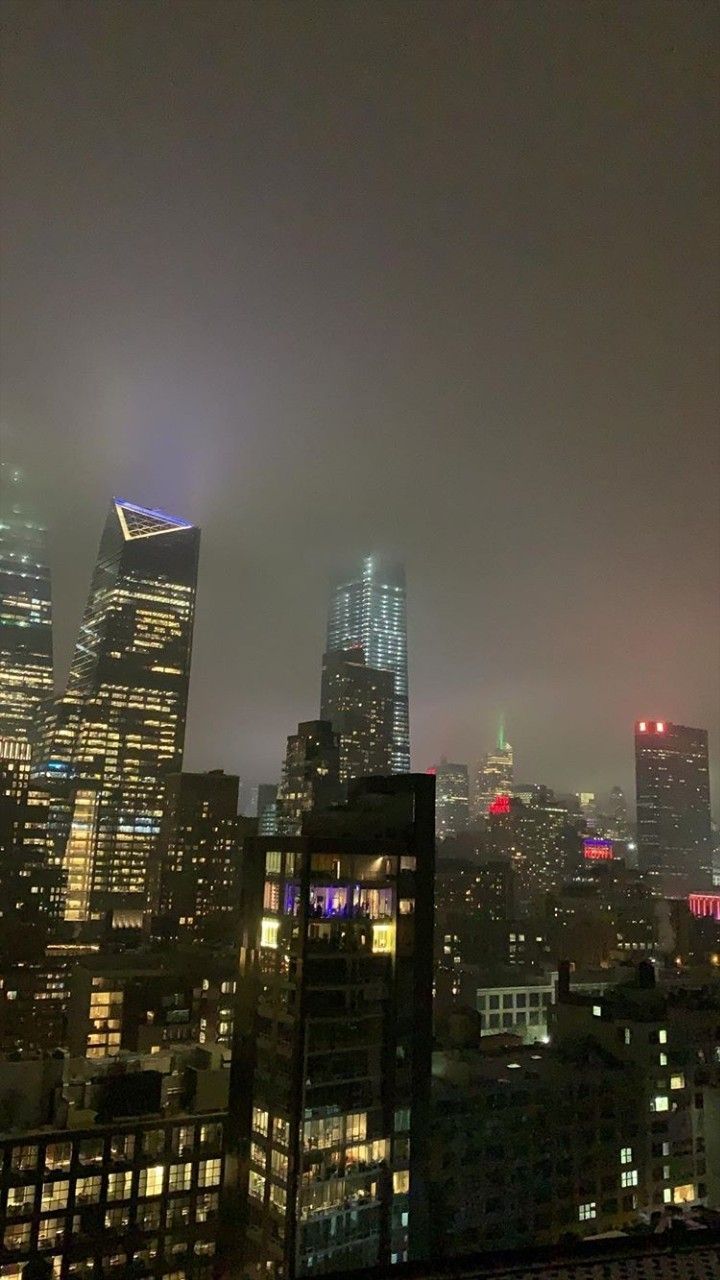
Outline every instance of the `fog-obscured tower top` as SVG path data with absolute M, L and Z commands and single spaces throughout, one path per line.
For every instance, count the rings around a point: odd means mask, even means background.
M 375 555 L 364 557 L 360 570 L 340 578 L 333 587 L 329 608 L 326 651 L 347 650 L 362 645 L 367 666 L 393 672 L 394 683 L 392 771 L 397 773 L 408 772 L 410 767 L 406 592 L 404 567 Z
M 53 693 L 53 663 L 51 585 L 47 557 L 46 530 L 31 515 L 23 498 L 21 472 L 0 463 L 0 738 L 35 744 L 38 735 L 40 708 Z

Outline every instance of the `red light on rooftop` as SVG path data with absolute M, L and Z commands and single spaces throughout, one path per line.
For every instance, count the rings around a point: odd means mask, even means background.
M 437 767 L 428 767 L 426 770 L 426 775 L 437 776 Z
M 647 732 L 647 721 L 640 721 L 638 724 L 638 728 L 639 732 Z
M 665 725 L 664 722 L 656 722 L 656 733 L 664 733 L 665 729 Z
M 506 794 L 499 795 L 490 803 L 488 811 L 490 815 L 507 814 L 511 812 L 510 796 Z

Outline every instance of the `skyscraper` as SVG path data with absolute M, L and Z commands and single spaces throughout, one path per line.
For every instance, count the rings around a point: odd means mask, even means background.
M 475 821 L 486 817 L 491 803 L 499 795 L 508 793 L 512 790 L 514 771 L 513 750 L 505 737 L 504 721 L 501 716 L 498 728 L 497 742 L 494 750 L 486 754 L 478 768 L 474 791 L 472 816 Z
M 639 868 L 657 880 L 660 891 L 667 897 L 679 897 L 711 885 L 711 841 L 708 742 L 707 731 L 658 720 L 639 720 L 635 726 L 635 750 Z
M 428 1255 L 429 1112 L 432 1038 L 432 980 L 434 859 L 433 778 L 411 776 L 366 778 L 350 783 L 348 805 L 306 817 L 302 836 L 248 840 L 245 849 L 238 999 L 231 1093 L 233 1110 L 230 1167 L 239 1169 L 238 1182 L 228 1187 L 228 1251 L 244 1246 L 236 1274 L 266 1280 L 289 1280 L 326 1271 L 344 1275 L 359 1267 L 380 1266 Z
M 350 778 L 391 773 L 393 742 L 394 677 L 391 671 L 366 666 L 363 648 L 358 646 L 352 649 L 333 651 L 325 654 L 323 660 L 321 695 L 321 719 L 330 721 L 340 740 L 340 780 L 345 784 Z
M 368 556 L 363 560 L 361 572 L 340 578 L 333 588 L 329 609 L 326 648 L 328 652 L 361 646 L 368 666 L 393 672 L 394 683 L 392 771 L 402 773 L 410 770 L 410 754 L 405 573 L 403 567 L 386 561 L 378 556 Z
M 0 468 L 0 738 L 34 744 L 37 739 L 41 706 L 53 693 L 52 617 L 50 573 L 47 561 L 46 532 L 24 509 L 21 493 L 21 474 L 3 464 Z
M 438 766 L 433 766 L 428 772 L 434 774 L 436 781 L 435 827 L 437 839 L 453 837 L 467 830 L 469 819 L 468 794 L 469 786 L 467 765 L 452 763 L 443 758 Z
M 147 909 L 148 872 L 156 846 L 163 806 L 164 778 L 181 771 L 191 653 L 200 531 L 187 522 L 125 501 L 114 500 L 109 511 L 68 680 L 67 693 L 55 720 L 65 736 L 61 750 L 67 755 L 72 782 L 72 818 L 66 852 L 67 886 L 66 918 L 80 920 L 114 909 Z

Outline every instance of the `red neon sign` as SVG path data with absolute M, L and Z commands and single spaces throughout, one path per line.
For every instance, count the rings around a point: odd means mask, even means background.
M 587 837 L 583 839 L 583 855 L 585 859 L 592 860 L 612 860 L 614 856 L 613 842 L 599 838 Z
M 688 904 L 690 912 L 695 916 L 699 918 L 710 918 L 720 921 L 720 894 L 696 893 L 691 893 L 688 897 Z
M 499 795 L 490 803 L 488 811 L 490 815 L 509 814 L 511 810 L 510 796 L 506 794 Z

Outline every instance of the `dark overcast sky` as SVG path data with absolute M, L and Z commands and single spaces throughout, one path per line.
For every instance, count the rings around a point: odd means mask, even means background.
M 717 5 L 703 2 L 382 0 L 83 3 L 4 0 L 3 123 L 2 422 L 5 453 L 34 473 L 52 530 L 60 656 L 66 662 L 111 493 L 189 516 L 204 527 L 186 764 L 227 767 L 252 780 L 277 777 L 287 732 L 317 713 L 327 577 L 338 562 L 373 548 L 404 556 L 409 578 L 412 756 L 421 769 L 441 755 L 472 761 L 489 745 L 502 707 L 522 777 L 569 789 L 632 785 L 632 720 L 643 714 L 711 726 L 716 766 L 719 752 L 718 257 Z

